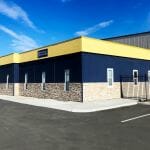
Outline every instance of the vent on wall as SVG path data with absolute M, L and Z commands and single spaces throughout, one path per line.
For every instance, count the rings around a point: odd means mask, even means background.
M 38 53 L 38 58 L 47 57 L 48 55 L 48 49 L 41 49 L 43 50 L 39 50 Z

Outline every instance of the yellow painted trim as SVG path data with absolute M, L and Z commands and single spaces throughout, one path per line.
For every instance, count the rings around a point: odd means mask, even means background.
M 80 52 L 81 50 L 81 40 L 82 42 L 81 38 L 79 38 L 65 42 L 60 43 L 53 45 L 51 45 L 43 48 L 46 49 L 47 47 L 48 51 L 48 56 L 47 58 L 59 56 L 64 55 Z M 28 51 L 23 53 L 20 53 L 20 63 L 25 62 L 36 60 L 40 60 L 39 59 L 37 56 L 37 52 L 42 49 L 40 48 L 32 51 Z M 46 59 L 44 58 L 46 57 L 42 58 L 40 59 Z
M 5 56 L 0 57 L 0 65 L 4 65 L 14 63 L 19 63 L 20 62 L 19 59 L 19 54 L 15 53 Z
M 79 52 L 84 52 L 100 54 L 116 56 L 131 58 L 147 60 L 150 60 L 150 49 L 146 49 L 133 46 L 130 46 L 125 44 L 121 44 L 113 42 L 102 40 L 92 38 L 84 37 L 80 37 L 75 39 L 74 39 L 59 43 L 47 46 L 33 50 L 21 53 L 17 53 L 11 54 L 4 56 L 0 57 L 0 65 L 4 65 L 14 63 L 20 63 L 27 62 L 35 60 L 39 60 L 39 58 L 37 56 L 37 52 L 40 50 L 47 48 L 48 50 L 48 57 L 45 58 L 47 58 L 65 55 L 71 54 Z M 42 58 L 40 59 L 46 59 L 44 58 L 46 57 Z
M 131 58 L 139 59 L 150 60 L 150 49 L 146 49 L 134 46 L 131 46 L 124 44 L 102 40 L 94 39 L 95 38 L 82 37 L 82 52 L 86 52 L 100 54 L 116 56 Z

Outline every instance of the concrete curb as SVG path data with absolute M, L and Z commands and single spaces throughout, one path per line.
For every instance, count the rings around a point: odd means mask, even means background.
M 138 102 L 138 104 L 145 105 L 150 105 L 150 100 L 149 102 L 145 101 L 147 102 Z
M 25 97 L 17 96 L 19 97 L 9 96 L 4 96 L 0 95 L 0 99 L 6 101 L 14 102 L 22 104 L 30 105 L 35 106 L 48 108 L 65 111 L 69 112 L 80 113 L 88 113 L 92 112 L 108 110 L 113 109 L 124 107 L 128 107 L 130 106 L 137 105 L 138 103 L 138 101 L 120 99 L 118 100 L 106 100 L 101 102 L 101 101 L 85 103 L 73 102 L 65 102 L 54 100 L 36 99 L 38 98 Z
M 133 106 L 139 104 L 136 102 L 134 103 L 128 104 L 124 104 L 116 106 L 109 106 L 96 109 L 85 109 L 87 110 L 82 109 L 78 110 L 80 109 L 74 109 L 70 110 L 70 112 L 83 113 L 93 112 L 102 111 L 114 109 L 125 107 Z

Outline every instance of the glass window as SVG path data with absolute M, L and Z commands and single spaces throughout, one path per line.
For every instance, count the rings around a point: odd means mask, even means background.
M 28 75 L 29 74 L 25 73 L 25 83 L 28 83 Z
M 42 83 L 45 83 L 46 81 L 46 73 L 44 72 L 42 72 Z
M 6 81 L 6 89 L 10 88 L 9 87 L 9 74 L 7 74 Z
M 114 72 L 113 68 L 108 68 L 107 71 L 107 81 L 109 86 L 112 86 L 114 81 Z
M 44 72 L 42 72 L 42 82 L 41 86 L 42 90 L 45 90 L 46 77 L 46 73 Z
M 65 80 L 64 89 L 65 91 L 69 91 L 69 87 L 70 77 L 70 70 L 67 69 L 67 71 L 66 69 L 64 75 L 65 73 Z
M 133 70 L 133 81 L 136 86 L 138 83 L 138 70 Z
M 150 82 L 150 70 L 148 70 L 148 82 Z
M 27 89 L 28 78 L 28 74 L 26 73 L 25 72 L 24 81 L 24 90 Z

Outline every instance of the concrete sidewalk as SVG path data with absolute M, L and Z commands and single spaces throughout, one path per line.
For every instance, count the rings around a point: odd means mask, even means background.
M 150 101 L 144 101 L 146 102 L 141 102 L 138 104 L 145 105 L 150 105 Z
M 29 97 L 17 96 L 10 96 L 0 95 L 0 99 L 3 100 L 15 102 L 25 104 L 37 106 L 44 107 L 61 110 L 72 112 L 92 112 L 105 110 L 117 108 L 121 107 L 125 107 L 135 105 L 139 102 L 135 100 L 124 99 L 120 99 L 104 100 L 95 101 L 80 103 L 81 102 L 77 102 L 67 101 L 69 102 L 60 101 L 49 99 L 41 99 Z

